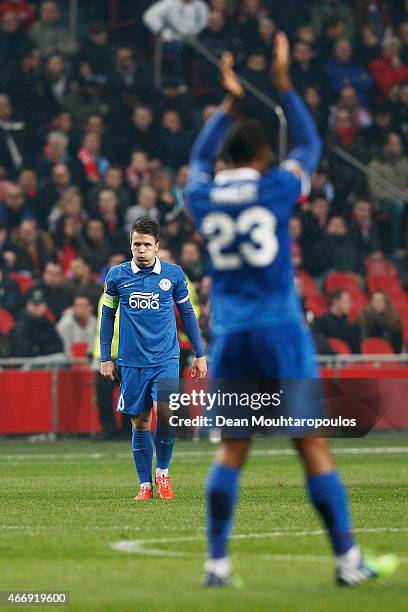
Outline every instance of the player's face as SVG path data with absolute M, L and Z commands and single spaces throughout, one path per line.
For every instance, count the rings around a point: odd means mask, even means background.
M 155 242 L 155 237 L 149 234 L 140 234 L 136 232 L 133 232 L 131 240 L 131 250 L 134 262 L 140 267 L 147 267 L 154 264 L 156 254 L 159 248 L 159 242 Z

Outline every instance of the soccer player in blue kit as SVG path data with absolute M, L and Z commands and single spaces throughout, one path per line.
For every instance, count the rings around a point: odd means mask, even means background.
M 288 225 L 292 210 L 319 161 L 321 145 L 314 123 L 301 99 L 294 90 L 289 75 L 290 59 L 289 44 L 285 33 L 279 33 L 276 38 L 273 66 L 274 83 L 280 94 L 295 146 L 279 169 L 269 169 L 271 155 L 261 123 L 254 121 L 233 122 L 237 109 L 237 102 L 244 92 L 233 71 L 233 57 L 228 52 L 222 57 L 221 74 L 227 96 L 219 109 L 203 128 L 192 149 L 188 193 L 189 205 L 196 225 L 206 242 L 213 285 L 212 293 L 213 339 L 211 371 L 214 378 L 235 379 L 252 377 L 261 379 L 318 378 L 312 339 L 304 323 L 298 298 L 295 294 Z M 390 574 L 399 563 L 394 554 L 368 560 L 354 541 L 346 492 L 335 467 L 326 438 L 301 437 L 294 440 L 305 469 L 307 491 L 326 528 L 335 556 L 335 578 L 340 585 L 356 585 L 377 576 Z M 221 586 L 231 584 L 231 563 L 228 554 L 228 545 L 238 492 L 240 474 L 250 446 L 250 439 L 222 439 L 207 484 L 207 519 L 208 557 L 205 564 L 204 585 Z M 214 164 L 222 147 L 230 167 L 213 175 Z
M 159 249 L 159 224 L 155 221 L 142 218 L 135 223 L 130 233 L 132 260 L 113 267 L 106 277 L 100 334 L 101 356 L 101 374 L 112 380 L 119 377 L 120 387 L 117 410 L 132 416 L 132 446 L 134 461 L 140 484 L 139 493 L 134 500 L 147 500 L 153 498 L 152 473 L 153 444 L 151 433 L 152 407 L 157 408 L 157 396 L 159 380 L 165 380 L 164 384 L 170 384 L 179 377 L 179 360 L 180 352 L 177 336 L 174 302 L 179 310 L 182 322 L 195 352 L 191 375 L 205 378 L 207 367 L 197 321 L 189 297 L 185 275 L 179 265 L 160 261 L 156 255 Z M 174 495 L 168 474 L 168 470 L 175 440 L 166 424 L 167 414 L 156 413 L 158 423 L 154 437 L 156 456 L 156 481 L 158 498 L 166 500 L 173 499 Z M 120 304 L 119 346 L 117 368 L 111 358 L 111 348 L 116 310 Z M 159 427 L 162 418 L 164 427 Z

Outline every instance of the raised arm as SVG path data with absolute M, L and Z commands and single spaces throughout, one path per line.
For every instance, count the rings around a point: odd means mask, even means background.
M 273 81 L 281 96 L 283 105 L 288 121 L 289 128 L 296 147 L 288 153 L 288 160 L 293 160 L 299 164 L 300 168 L 310 174 L 315 170 L 319 162 L 321 154 L 321 141 L 314 122 L 304 102 L 295 90 L 289 75 L 290 64 L 289 41 L 284 33 L 280 32 L 276 35 L 275 54 L 273 65 Z M 287 164 L 287 169 L 296 173 L 296 165 Z
M 214 172 L 214 165 L 224 140 L 227 131 L 237 113 L 237 101 L 244 96 L 244 91 L 233 71 L 233 55 L 229 52 L 225 52 L 222 57 L 220 69 L 222 78 L 223 86 L 227 94 L 221 105 L 208 122 L 204 125 L 193 146 L 190 157 L 189 190 L 198 182 L 211 180 Z

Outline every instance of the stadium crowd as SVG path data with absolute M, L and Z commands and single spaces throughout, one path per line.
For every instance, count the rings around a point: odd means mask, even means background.
M 189 33 L 219 57 L 225 49 L 233 50 L 240 74 L 271 97 L 276 97 L 268 74 L 275 32 L 282 28 L 290 35 L 293 53 L 292 78 L 314 116 L 324 143 L 324 156 L 313 178 L 310 198 L 298 204 L 290 224 L 297 281 L 307 320 L 312 326 L 320 353 L 360 352 L 366 338 L 380 338 L 394 351 L 400 353 L 408 339 L 408 287 L 406 203 L 336 155 L 332 147 L 338 146 L 393 183 L 408 198 L 408 2 L 375 0 L 325 0 L 306 2 L 299 0 L 164 0 L 135 3 L 123 27 L 113 21 L 106 2 L 88 1 L 76 39 L 71 36 L 63 6 L 52 0 L 32 4 L 21 0 L 7 0 L 0 2 L 0 356 L 38 356 L 64 352 L 70 356 L 84 342 L 91 355 L 97 326 L 97 307 L 108 268 L 129 258 L 128 233 L 135 220 L 143 216 L 158 220 L 162 227 L 160 258 L 180 263 L 189 279 L 205 341 L 210 340 L 210 287 L 202 244 L 184 205 L 189 153 L 194 137 L 221 98 L 217 71 L 181 40 L 179 33 Z M 264 120 L 273 140 L 277 119 L 250 94 L 243 102 L 243 113 Z M 153 84 L 154 35 L 160 31 L 164 40 L 161 89 Z

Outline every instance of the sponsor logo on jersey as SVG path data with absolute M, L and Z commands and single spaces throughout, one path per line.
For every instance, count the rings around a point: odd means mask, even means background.
M 162 278 L 159 283 L 159 287 L 164 291 L 168 291 L 171 287 L 171 282 L 169 279 L 165 278 Z
M 132 292 L 129 297 L 129 307 L 136 309 L 151 309 L 155 310 L 159 309 L 159 293 L 155 293 L 151 292 L 150 293 L 142 292 Z

